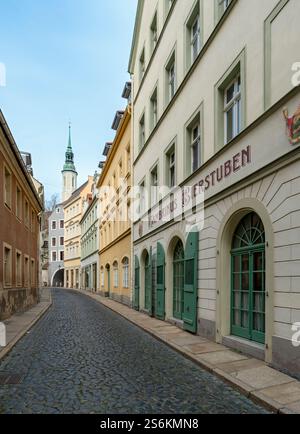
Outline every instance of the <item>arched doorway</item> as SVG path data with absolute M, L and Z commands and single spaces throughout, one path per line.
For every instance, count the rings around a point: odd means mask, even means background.
M 184 247 L 182 241 L 178 240 L 174 250 L 173 259 L 173 314 L 174 318 L 181 320 L 183 319 L 184 307 L 184 264 L 185 260 Z
M 265 344 L 266 322 L 266 257 L 265 253 L 266 245 L 265 231 L 264 226 L 260 218 L 254 211 L 246 215 L 239 223 L 234 233 L 233 237 L 231 255 L 231 333 L 236 336 L 260 343 Z
M 64 287 L 64 268 L 57 270 L 53 276 L 52 281 L 52 287 Z

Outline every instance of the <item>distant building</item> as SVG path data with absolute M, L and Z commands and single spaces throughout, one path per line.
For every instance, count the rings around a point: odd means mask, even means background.
M 62 173 L 62 180 L 63 184 L 62 193 L 62 203 L 68 200 L 77 188 L 77 179 L 78 175 L 75 167 L 74 160 L 74 154 L 72 149 L 71 134 L 71 126 L 69 126 L 69 138 L 68 145 L 66 153 L 66 158 Z
M 65 255 L 64 259 L 65 279 L 65 286 L 68 288 L 80 288 L 80 272 L 81 250 L 81 233 L 80 222 L 82 218 L 84 202 L 91 193 L 91 189 L 94 181 L 92 177 L 88 177 L 88 181 L 78 188 L 64 204 L 65 240 Z
M 0 177 L 1 181 L 0 196 L 0 301 L 0 320 L 6 319 L 16 312 L 22 311 L 36 304 L 39 298 L 40 230 L 40 221 L 39 216 L 43 209 L 42 200 L 35 186 L 31 175 L 24 163 L 22 157 L 1 111 L 0 112 Z
M 94 179 L 94 183 L 92 187 L 92 193 L 88 197 L 84 205 L 84 212 L 81 222 L 80 220 L 81 234 L 81 289 L 89 290 L 96 292 L 99 288 L 99 202 L 98 191 L 96 187 L 99 175 L 95 174 Z
M 64 287 L 64 211 L 63 204 L 58 204 L 55 208 L 49 217 L 49 257 L 48 280 L 51 287 Z

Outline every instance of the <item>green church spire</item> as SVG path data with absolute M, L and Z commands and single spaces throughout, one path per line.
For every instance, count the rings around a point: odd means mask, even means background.
M 65 155 L 66 155 L 65 165 L 64 166 L 63 171 L 72 171 L 76 173 L 76 169 L 74 163 L 74 154 L 72 149 L 71 130 L 71 124 L 69 124 L 69 137 L 67 150 Z

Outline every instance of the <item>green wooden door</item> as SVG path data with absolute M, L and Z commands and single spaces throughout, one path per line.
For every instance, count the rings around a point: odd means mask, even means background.
M 157 267 L 156 290 L 156 301 L 155 314 L 156 318 L 161 320 L 165 320 L 165 254 L 163 246 L 159 242 L 157 245 Z
M 198 260 L 199 238 L 199 232 L 191 232 L 188 237 L 186 245 L 185 254 L 184 281 L 184 311 L 183 313 L 184 329 L 192 333 L 197 333 L 197 315 L 198 287 Z
M 265 342 L 265 294 L 266 290 L 265 283 L 265 233 L 263 225 L 259 217 L 254 213 L 250 213 L 242 220 L 237 229 L 234 236 L 231 256 L 232 254 L 231 287 L 232 292 L 231 299 L 231 334 L 253 341 L 264 344 Z
M 150 249 L 150 255 L 147 253 L 145 260 L 145 309 L 151 316 L 152 314 L 152 249 Z
M 174 252 L 173 261 L 173 316 L 177 319 L 182 320 L 183 316 L 184 306 L 184 247 L 181 241 L 179 240 L 176 245 Z
M 139 260 L 137 256 L 135 256 L 135 272 L 134 291 L 134 309 L 139 311 L 140 307 L 140 271 Z

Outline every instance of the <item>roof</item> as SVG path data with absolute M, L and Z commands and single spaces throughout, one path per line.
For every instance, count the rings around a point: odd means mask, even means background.
M 124 115 L 124 111 L 119 110 L 118 112 L 117 110 L 115 117 L 113 121 L 112 128 L 113 130 L 117 131 L 117 130 Z
M 20 152 L 11 132 L 6 121 L 2 111 L 0 109 L 0 124 L 4 134 L 8 142 L 13 153 L 20 168 L 39 206 L 41 211 L 44 209 L 44 206 L 35 187 L 30 175 L 27 170 Z
M 89 181 L 86 181 L 85 183 L 76 190 L 74 191 L 72 195 L 68 200 L 63 203 L 64 207 L 65 207 L 73 201 L 76 197 L 80 195 L 80 194 L 88 184 Z

